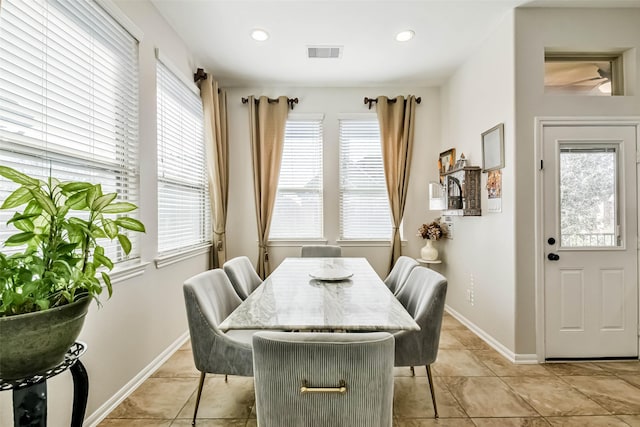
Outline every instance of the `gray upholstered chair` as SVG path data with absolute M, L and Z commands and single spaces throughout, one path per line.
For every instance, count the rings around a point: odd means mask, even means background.
M 341 247 L 337 246 L 327 245 L 311 245 L 307 246 L 302 246 L 301 251 L 301 257 L 341 257 Z
M 438 415 L 430 364 L 436 361 L 438 349 L 447 288 L 447 279 L 435 271 L 419 266 L 412 270 L 404 286 L 400 288 L 397 298 L 412 316 L 421 329 L 417 331 L 402 331 L 394 333 L 395 343 L 395 367 L 425 365 L 434 408 L 435 419 Z
M 341 427 L 390 427 L 392 423 L 393 391 L 393 357 L 394 345 L 392 335 L 385 332 L 361 333 L 311 333 L 257 332 L 253 339 L 257 422 L 259 427 Z
M 244 256 L 239 256 L 224 263 L 223 268 L 239 297 L 244 300 L 262 283 L 262 279 L 257 274 L 248 257 Z
M 252 346 L 251 341 L 254 330 L 231 331 L 224 333 L 217 327 L 241 302 L 222 268 L 204 272 L 190 278 L 185 282 L 183 288 L 190 334 L 193 356 L 196 368 L 201 372 L 192 425 L 195 425 L 196 417 L 205 377 L 207 373 L 222 374 L 228 375 L 253 376 Z
M 384 281 L 387 286 L 396 296 L 400 289 L 404 285 L 412 270 L 419 265 L 416 260 L 407 256 L 400 256 L 393 267 L 391 271 Z

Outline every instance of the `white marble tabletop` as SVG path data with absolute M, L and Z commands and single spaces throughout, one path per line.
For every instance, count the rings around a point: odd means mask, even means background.
M 286 258 L 266 280 L 233 312 L 221 323 L 220 328 L 224 331 L 231 329 L 266 329 L 332 331 L 373 331 L 416 330 L 420 329 L 418 325 L 382 281 L 365 258 Z M 312 278 L 310 274 L 318 275 L 327 271 L 335 271 L 338 276 L 352 275 L 348 279 L 332 281 L 317 280 Z

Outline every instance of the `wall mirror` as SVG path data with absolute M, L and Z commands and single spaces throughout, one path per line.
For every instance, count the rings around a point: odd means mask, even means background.
M 482 170 L 485 172 L 497 169 L 502 169 L 504 166 L 504 125 L 501 123 L 488 130 L 482 134 Z

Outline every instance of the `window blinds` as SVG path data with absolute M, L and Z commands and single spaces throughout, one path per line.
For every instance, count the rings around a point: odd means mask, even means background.
M 391 238 L 392 226 L 382 158 L 379 125 L 377 119 L 362 120 L 341 119 L 339 127 L 340 171 L 340 228 L 341 238 L 347 240 L 387 240 Z
M 88 181 L 101 184 L 104 193 L 117 192 L 119 200 L 138 203 L 139 182 L 138 175 L 138 42 L 99 6 L 91 1 L 57 0 L 53 1 L 26 1 L 2 0 L 0 14 L 0 163 L 42 179 L 51 175 L 62 180 Z M 15 231 L 6 228 L 6 222 L 14 213 L 0 210 L 0 240 L 4 240 Z M 17 186 L 0 178 L 0 199 L 5 199 Z M 110 257 L 120 261 L 126 257 L 115 244 L 104 246 Z M 133 245 L 129 258 L 139 256 L 136 232 L 129 235 Z M 137 211 L 130 216 L 137 217 Z
M 158 253 L 165 254 L 211 242 L 211 220 L 204 140 L 202 101 L 199 97 L 164 65 L 158 60 L 157 65 L 157 132 L 158 154 Z
M 323 147 L 322 120 L 318 119 L 311 120 L 297 119 L 289 117 L 285 130 L 285 138 L 276 199 L 270 229 L 270 239 L 319 239 L 323 237 L 323 202 L 322 189 L 323 185 L 322 168 Z

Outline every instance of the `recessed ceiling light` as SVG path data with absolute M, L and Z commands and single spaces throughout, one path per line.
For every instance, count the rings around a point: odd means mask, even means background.
M 414 31 L 410 30 L 406 30 L 399 32 L 396 36 L 396 40 L 400 42 L 405 42 L 410 40 L 414 37 L 415 33 Z
M 269 34 L 267 31 L 260 29 L 255 29 L 251 31 L 251 36 L 254 40 L 259 41 L 265 41 L 269 38 Z

